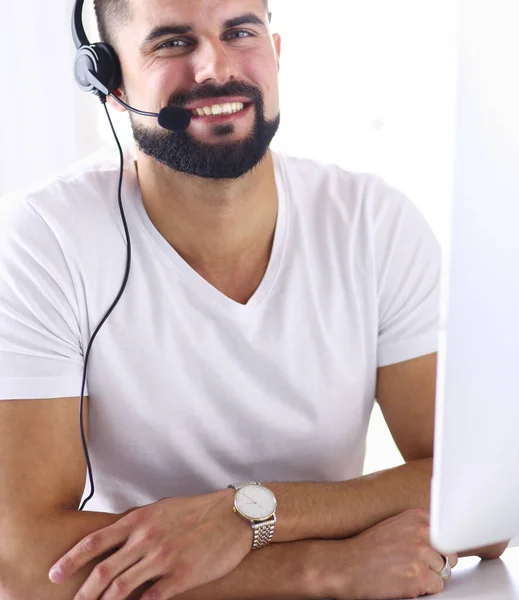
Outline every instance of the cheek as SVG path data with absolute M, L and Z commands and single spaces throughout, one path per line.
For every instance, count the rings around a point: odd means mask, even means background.
M 241 63 L 241 67 L 237 73 L 237 77 L 242 79 L 242 81 L 249 82 L 258 87 L 262 90 L 266 103 L 277 98 L 278 88 L 278 72 L 276 62 L 272 60 L 272 56 L 259 56 L 256 61 L 250 60 L 246 60 Z
M 165 61 L 161 64 L 158 63 L 153 70 L 149 71 L 144 87 L 149 98 L 154 99 L 163 106 L 167 103 L 172 95 L 181 91 L 189 91 L 193 86 L 190 69 L 186 65 L 179 62 Z
M 255 80 L 262 83 L 262 89 L 266 106 L 266 110 L 270 116 L 274 116 L 278 114 L 279 110 L 279 96 L 278 73 L 275 64 L 273 69 L 265 70 L 257 74 L 257 79 Z
M 163 61 L 161 65 L 159 62 L 151 75 L 151 83 L 155 86 L 155 89 L 161 89 L 173 91 L 189 85 L 190 79 L 190 70 L 186 64 L 179 61 Z

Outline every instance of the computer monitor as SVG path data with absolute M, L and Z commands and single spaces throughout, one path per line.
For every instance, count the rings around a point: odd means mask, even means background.
M 460 3 L 461 31 L 457 136 L 452 214 L 451 244 L 444 254 L 445 282 L 443 292 L 444 317 L 440 337 L 435 429 L 435 450 L 431 500 L 431 542 L 440 552 L 459 552 L 491 544 L 519 536 L 519 34 L 519 0 L 495 0 L 492 4 L 465 0 Z

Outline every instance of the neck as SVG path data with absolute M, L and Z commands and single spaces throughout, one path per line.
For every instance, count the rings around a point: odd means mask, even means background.
M 278 204 L 272 155 L 270 150 L 258 166 L 240 179 L 223 181 L 209 180 L 175 172 L 137 150 L 137 168 L 144 206 L 155 227 L 170 244 L 191 266 L 208 272 L 229 268 L 246 268 L 256 262 L 265 260 L 266 252 L 269 256 L 276 224 Z

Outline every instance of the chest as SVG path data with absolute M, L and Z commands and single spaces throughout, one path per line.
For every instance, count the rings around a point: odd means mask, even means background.
M 245 320 L 216 311 L 205 298 L 180 285 L 162 285 L 158 279 L 153 286 L 139 286 L 141 293 L 128 293 L 106 323 L 92 354 L 92 385 L 100 385 L 104 396 L 119 395 L 118 405 L 126 397 L 133 397 L 145 413 L 153 406 L 166 404 L 164 416 L 184 429 L 207 428 L 207 436 L 214 427 L 230 428 L 235 436 L 241 436 L 244 422 L 257 433 L 275 428 L 277 419 L 296 434 L 305 432 L 305 439 L 318 431 L 328 430 L 329 435 L 343 436 L 349 419 L 357 423 L 366 410 L 366 401 L 373 399 L 376 367 L 376 334 L 366 326 L 366 318 L 357 314 L 345 296 L 320 286 L 314 289 L 287 276 Z
M 194 269 L 198 274 L 214 288 L 226 297 L 241 305 L 246 305 L 248 301 L 252 298 L 258 289 L 267 271 L 268 265 L 268 257 L 266 257 L 240 268 L 233 268 L 233 267 L 208 270 L 202 268 Z

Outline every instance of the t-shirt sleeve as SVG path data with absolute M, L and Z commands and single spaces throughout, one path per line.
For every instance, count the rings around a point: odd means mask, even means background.
M 378 340 L 378 368 L 433 353 L 438 351 L 440 313 L 440 294 L 442 259 L 440 246 L 431 228 L 420 211 L 404 194 L 381 181 L 382 192 L 379 196 L 375 219 L 375 257 L 377 273 L 379 317 Z
M 18 198 L 14 201 L 2 203 L 0 218 L 0 400 L 37 399 L 80 396 L 83 370 L 83 357 L 76 295 L 71 275 L 63 252 L 54 234 L 42 217 L 26 198 Z

